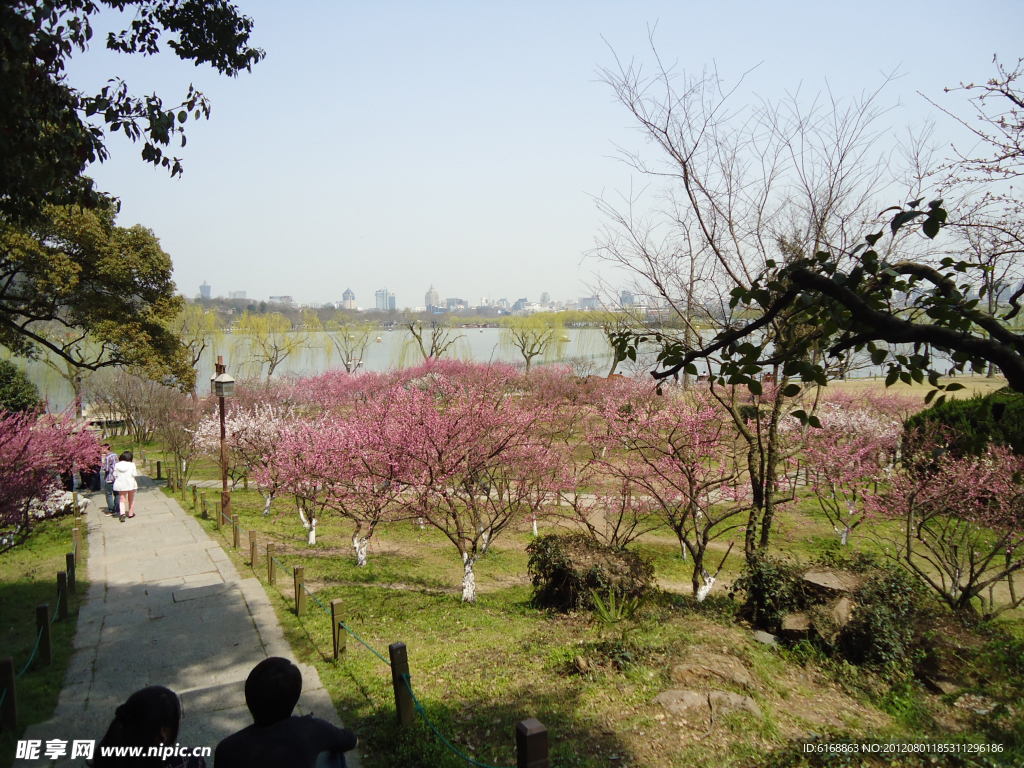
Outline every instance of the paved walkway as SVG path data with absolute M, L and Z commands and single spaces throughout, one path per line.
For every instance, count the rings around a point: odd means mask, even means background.
M 87 513 L 89 550 L 87 569 L 91 587 L 80 610 L 72 657 L 53 719 L 28 728 L 25 739 L 101 739 L 114 716 L 114 710 L 134 691 L 157 683 L 181 694 L 185 715 L 177 742 L 184 746 L 215 746 L 222 738 L 252 722 L 244 701 L 244 682 L 251 668 L 270 655 L 294 659 L 262 584 L 254 576 L 241 577 L 225 552 L 175 500 L 164 495 L 148 478 L 140 478 L 135 518 L 123 523 L 104 514 L 103 494 L 97 494 Z M 301 663 L 303 691 L 296 714 L 311 713 L 340 726 L 337 713 L 314 668 Z M 64 760 L 15 761 L 16 766 L 86 765 L 82 759 Z M 346 755 L 349 766 L 359 767 L 356 751 Z

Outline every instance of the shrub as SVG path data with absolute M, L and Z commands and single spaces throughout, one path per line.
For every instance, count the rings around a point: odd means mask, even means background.
M 729 596 L 742 592 L 746 598 L 741 613 L 757 628 L 771 632 L 777 632 L 785 615 L 805 608 L 809 601 L 801 578 L 802 570 L 783 560 L 761 555 L 749 562 L 741 576 L 734 583 Z
M 586 535 L 577 533 L 566 535 L 545 535 L 534 540 L 527 548 L 529 555 L 528 569 L 534 586 L 534 604 L 540 607 L 548 607 L 563 611 L 594 607 L 592 592 L 596 592 L 603 596 L 613 593 L 619 599 L 636 599 L 645 595 L 654 583 L 654 568 L 651 562 L 635 552 L 623 549 L 612 548 L 598 543 Z
M 836 645 L 843 657 L 849 662 L 879 669 L 902 669 L 909 671 L 920 604 L 923 597 L 921 587 L 906 570 L 896 567 L 890 567 L 873 575 L 854 595 L 856 607 L 851 620 L 840 632 Z
M 40 395 L 38 389 L 25 373 L 10 361 L 0 361 L 0 411 L 19 412 L 32 411 L 40 405 Z
M 978 396 L 968 399 L 954 399 L 915 414 L 904 423 L 907 436 L 917 432 L 928 434 L 936 427 L 944 428 L 949 435 L 950 449 L 957 456 L 968 454 L 983 455 L 990 443 L 1008 446 L 1018 455 L 1024 454 L 1024 394 L 1012 392 L 1005 388 L 984 397 Z

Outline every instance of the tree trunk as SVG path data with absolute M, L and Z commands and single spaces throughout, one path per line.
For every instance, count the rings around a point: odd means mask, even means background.
M 698 602 L 702 603 L 706 598 L 710 592 L 716 580 L 716 577 L 710 575 L 703 567 L 700 571 L 701 578 L 703 583 L 695 590 L 695 596 Z
M 310 521 L 308 539 L 308 545 L 313 547 L 316 543 L 316 529 L 317 519 L 311 516 Z
M 463 553 L 464 570 L 463 583 L 462 602 L 476 603 L 476 586 L 475 577 L 473 569 L 475 563 L 476 557 Z
M 264 517 L 269 516 L 271 509 L 273 497 L 273 494 L 263 494 L 265 501 L 265 506 L 263 514 Z
M 353 536 L 353 544 L 356 556 L 357 566 L 361 568 L 366 566 L 367 562 L 367 553 L 370 536 L 360 537 L 357 534 Z

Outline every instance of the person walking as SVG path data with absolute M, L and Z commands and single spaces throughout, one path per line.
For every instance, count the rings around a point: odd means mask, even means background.
M 133 453 L 129 450 L 122 453 L 114 467 L 114 489 L 120 496 L 119 520 L 124 523 L 126 519 L 135 517 L 134 510 L 135 493 L 138 487 L 136 479 L 138 470 L 133 462 Z
M 101 463 L 101 474 L 104 486 L 107 506 L 107 513 L 111 515 L 117 515 L 117 495 L 114 489 L 115 474 L 114 468 L 119 458 L 117 454 L 112 451 L 109 442 L 102 445 L 104 453 Z

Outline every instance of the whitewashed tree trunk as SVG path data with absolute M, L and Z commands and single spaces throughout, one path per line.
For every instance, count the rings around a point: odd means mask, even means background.
M 476 590 L 475 575 L 473 569 L 476 557 L 471 557 L 467 554 L 463 552 L 464 570 L 463 585 L 462 602 L 476 603 Z
M 300 519 L 304 528 L 308 531 L 311 527 L 310 522 L 305 515 L 303 510 L 300 507 L 299 512 Z
M 535 538 L 539 535 L 538 529 L 537 516 L 534 512 L 532 523 L 532 533 Z
M 365 567 L 367 563 L 367 554 L 369 539 L 369 537 L 363 537 L 361 538 L 357 535 L 353 535 L 353 544 L 357 561 L 357 567 Z
M 420 530 L 424 530 L 425 526 L 425 521 L 423 517 L 419 517 L 418 519 L 418 523 Z
M 265 505 L 263 516 L 269 516 L 271 509 L 273 498 L 273 494 L 268 494 L 264 493 Z
M 308 539 L 308 545 L 312 546 L 316 544 L 316 525 L 317 521 L 315 517 L 311 517 L 310 519 Z
M 700 603 L 704 601 L 713 587 L 716 580 L 716 577 L 711 576 L 706 570 L 702 569 L 701 572 L 701 578 L 702 584 L 698 589 L 695 596 L 698 602 Z

